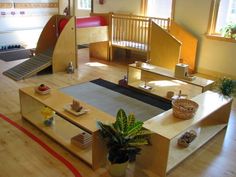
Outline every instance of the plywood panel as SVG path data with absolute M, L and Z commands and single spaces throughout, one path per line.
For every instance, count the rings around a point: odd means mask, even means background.
M 39 39 L 37 43 L 36 51 L 36 54 L 41 53 L 49 49 L 53 49 L 56 43 L 57 39 L 57 32 L 56 25 L 57 21 L 57 17 L 56 15 L 52 17 L 51 17 L 49 21 L 47 23 L 43 29 L 43 30 L 40 35 Z
M 0 3 L 0 8 L 6 9 L 7 8 L 12 8 L 12 5 L 14 4 L 10 3 Z
M 188 64 L 190 72 L 194 73 L 196 70 L 196 63 L 195 59 L 196 57 L 197 45 L 198 41 L 197 38 L 187 31 L 182 27 L 176 23 L 172 21 L 171 24 L 170 29 L 170 33 L 182 43 L 181 48 L 180 58 L 182 61 L 182 63 Z
M 94 43 L 97 42 L 108 41 L 108 27 L 106 26 L 98 26 L 100 27 L 95 27 L 81 28 L 77 28 L 76 31 L 77 41 L 77 45 L 84 44 Z
M 151 38 L 150 53 L 150 59 L 151 59 L 150 63 L 154 65 L 174 70 L 175 66 L 179 61 L 181 47 L 181 43 L 172 36 L 170 34 L 154 23 L 152 22 Z
M 102 59 L 103 60 L 108 60 L 109 56 L 109 47 L 108 42 L 96 42 L 98 43 L 93 43 L 89 44 L 89 52 L 90 58 Z
M 53 73 L 58 72 L 65 71 L 70 61 L 77 69 L 77 53 L 76 36 L 75 21 L 75 17 L 69 17 L 69 20 L 60 34 L 60 36 L 59 36 L 56 44 L 54 49 L 53 56 L 52 67 L 53 65 Z M 62 16 L 63 18 L 65 17 L 63 16 Z
M 56 3 L 15 3 L 15 8 L 23 8 L 21 9 L 30 8 L 58 8 L 58 3 L 54 2 Z

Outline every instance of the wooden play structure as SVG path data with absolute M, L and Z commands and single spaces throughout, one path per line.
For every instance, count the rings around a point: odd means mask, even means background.
M 92 57 L 96 58 L 100 58 L 109 60 L 113 60 L 113 54 L 114 48 L 121 48 L 126 50 L 130 50 L 137 51 L 145 53 L 146 61 L 150 62 L 155 65 L 168 68 L 173 70 L 176 64 L 180 62 L 184 63 L 189 65 L 190 72 L 194 73 L 196 68 L 195 67 L 195 60 L 197 45 L 197 40 L 192 34 L 187 31 L 182 27 L 173 21 L 169 19 L 149 17 L 126 14 L 116 14 L 112 13 L 106 14 L 95 14 L 90 15 L 101 16 L 110 22 L 104 27 L 107 31 L 100 32 L 100 37 L 104 39 L 102 43 L 94 43 L 90 45 L 90 53 Z M 106 34 L 108 34 L 108 39 L 106 42 Z M 102 51 L 105 51 L 102 56 Z M 109 49 L 106 49 L 108 45 Z M 99 55 L 96 55 L 98 51 Z M 78 34 L 77 39 L 78 41 Z
M 73 17 L 58 15 L 53 15 L 50 19 L 45 26 L 39 38 L 35 52 L 35 56 L 33 56 L 29 59 L 10 69 L 2 73 L 15 80 L 19 80 L 24 79 L 36 74 L 41 71 L 51 66 L 52 73 L 64 71 L 70 61 L 77 68 L 77 52 L 76 37 L 75 22 L 75 18 Z
M 76 19 L 73 17 L 58 15 L 53 16 L 48 22 L 44 28 L 39 38 L 35 52 L 36 55 L 30 59 L 2 73 L 15 80 L 19 80 L 29 77 L 50 66 L 52 66 L 52 73 L 63 71 L 64 72 L 70 61 L 77 69 L 77 45 L 86 44 L 90 44 L 90 57 L 95 58 L 109 60 L 113 60 L 113 52 L 114 48 L 121 48 L 126 50 L 131 50 L 143 52 L 145 53 L 145 60 L 154 65 L 174 70 L 176 64 L 181 62 L 189 65 L 190 72 L 195 73 L 195 59 L 197 44 L 197 39 L 191 34 L 174 22 L 169 19 L 157 18 L 133 15 L 108 13 L 102 14 L 98 14 L 94 13 L 89 17 Z

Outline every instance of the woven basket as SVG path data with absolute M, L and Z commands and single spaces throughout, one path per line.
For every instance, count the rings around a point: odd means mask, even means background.
M 185 99 L 177 99 L 172 101 L 172 105 L 173 115 L 178 118 L 183 119 L 191 119 L 195 114 L 199 106 L 197 103 L 191 100 Z

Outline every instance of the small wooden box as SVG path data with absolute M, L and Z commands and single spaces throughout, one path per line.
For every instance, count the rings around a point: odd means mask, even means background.
M 188 65 L 180 63 L 178 64 L 176 64 L 175 69 L 175 77 L 178 78 L 184 78 L 188 77 Z

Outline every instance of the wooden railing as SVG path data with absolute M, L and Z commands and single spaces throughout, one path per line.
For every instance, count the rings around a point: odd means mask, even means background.
M 134 15 L 116 14 L 112 14 L 111 17 L 111 45 L 114 46 L 133 50 L 137 50 L 147 52 L 149 51 L 150 37 L 151 23 L 152 21 L 161 26 L 163 29 L 168 30 L 169 28 L 169 19 L 159 18 L 140 16 Z

